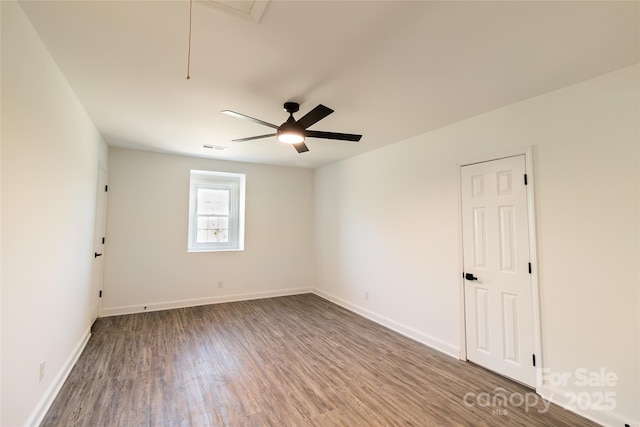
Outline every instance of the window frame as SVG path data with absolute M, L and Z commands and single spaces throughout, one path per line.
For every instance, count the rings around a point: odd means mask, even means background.
M 190 171 L 189 202 L 188 251 L 189 252 L 244 251 L 244 215 L 246 174 L 197 170 Z M 229 201 L 229 219 L 228 242 L 197 242 L 198 223 L 197 202 L 198 189 L 228 190 L 230 194 Z

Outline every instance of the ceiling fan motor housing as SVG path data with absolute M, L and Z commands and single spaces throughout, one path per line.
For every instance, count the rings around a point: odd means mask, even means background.
M 299 104 L 295 102 L 285 102 L 284 105 L 284 110 L 289 113 L 291 114 L 295 113 L 299 111 Z
M 299 111 L 299 104 L 294 102 L 284 102 L 284 108 L 289 114 L 288 120 L 280 125 L 277 130 L 277 139 L 282 142 L 291 143 L 299 143 L 304 142 L 305 136 L 305 130 L 301 126 L 297 124 L 292 114 Z

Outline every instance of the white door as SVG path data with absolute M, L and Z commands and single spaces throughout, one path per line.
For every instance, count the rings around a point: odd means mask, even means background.
M 92 267 L 91 296 L 92 307 L 91 308 L 91 325 L 96 320 L 99 314 L 102 294 L 103 271 L 104 259 L 104 249 L 106 241 L 105 233 L 106 219 L 107 193 L 107 171 L 101 166 L 99 166 L 98 175 L 98 182 L 95 218 L 94 243 L 93 263 Z
M 510 157 L 461 167 L 464 268 L 464 289 L 467 355 L 468 360 L 527 385 L 535 388 L 533 312 L 532 285 L 530 272 L 528 207 L 525 180 L 525 155 Z

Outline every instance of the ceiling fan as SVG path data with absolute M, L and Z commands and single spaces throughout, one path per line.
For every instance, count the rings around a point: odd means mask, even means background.
M 308 137 L 339 140 L 357 142 L 361 139 L 362 135 L 309 130 L 309 127 L 331 114 L 335 111 L 321 104 L 320 104 L 297 121 L 294 119 L 293 114 L 299 111 L 299 104 L 295 102 L 286 102 L 284 105 L 284 110 L 289 113 L 289 118 L 279 126 L 242 114 L 228 110 L 223 110 L 222 113 L 236 117 L 249 120 L 262 125 L 276 129 L 276 133 L 262 135 L 232 140 L 234 142 L 241 142 L 276 136 L 279 141 L 286 143 L 292 144 L 298 153 L 308 152 L 309 150 L 304 141 Z

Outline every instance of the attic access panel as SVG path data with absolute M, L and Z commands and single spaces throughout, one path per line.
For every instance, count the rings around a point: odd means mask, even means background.
M 215 8 L 225 10 L 252 20 L 254 23 L 258 24 L 270 0 L 203 0 L 202 4 Z

